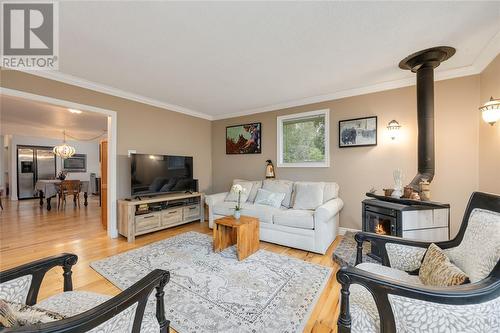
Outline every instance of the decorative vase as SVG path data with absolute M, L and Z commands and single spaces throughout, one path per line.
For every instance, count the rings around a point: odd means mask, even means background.
M 240 219 L 241 215 L 241 214 L 240 210 L 235 210 L 234 213 L 234 218 L 236 219 Z

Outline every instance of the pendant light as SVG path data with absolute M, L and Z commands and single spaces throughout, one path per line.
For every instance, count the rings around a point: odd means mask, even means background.
M 66 159 L 73 156 L 76 152 L 75 148 L 71 146 L 66 143 L 66 134 L 64 130 L 63 132 L 63 137 L 64 135 L 63 143 L 54 147 L 53 149 L 53 153 L 57 156 L 61 157 L 62 159 Z

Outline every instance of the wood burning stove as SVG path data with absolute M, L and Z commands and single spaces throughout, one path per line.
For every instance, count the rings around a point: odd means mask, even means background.
M 433 202 L 409 203 L 407 200 L 389 199 L 393 202 L 385 201 L 382 199 L 365 199 L 362 203 L 362 207 L 363 231 L 392 236 L 401 237 L 423 241 L 429 241 L 433 242 L 449 240 L 449 205 Z M 380 261 L 380 252 L 374 244 L 372 244 L 372 249 L 368 256 Z

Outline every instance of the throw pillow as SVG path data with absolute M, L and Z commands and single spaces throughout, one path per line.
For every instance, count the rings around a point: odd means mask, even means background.
M 233 186 L 237 184 L 242 186 L 243 190 L 241 193 L 240 203 L 242 204 L 246 202 L 247 201 L 251 191 L 253 185 L 252 182 L 244 181 L 239 181 L 235 182 L 226 196 L 225 201 L 228 202 L 237 202 L 238 200 L 238 193 L 234 190 Z
M 293 190 L 293 182 L 288 180 L 281 180 L 265 179 L 262 188 L 268 191 L 273 192 L 278 192 L 283 193 L 285 194 L 285 198 L 283 200 L 282 205 L 286 207 L 286 208 L 290 208 L 291 206 L 291 198 Z
M 285 197 L 285 193 L 276 192 L 272 192 L 262 189 L 258 189 L 255 201 L 255 204 L 259 204 L 271 206 L 276 208 L 280 207 Z
M 5 301 L 0 299 L 0 327 L 11 328 L 34 325 L 44 323 L 65 319 L 66 317 L 58 313 L 27 305 L 13 302 Z
M 452 263 L 443 251 L 436 244 L 432 243 L 425 254 L 419 272 L 419 278 L 424 285 L 439 286 L 451 286 L 464 284 L 470 282 L 468 277 L 465 273 Z
M 257 190 L 261 188 L 262 188 L 262 181 L 260 180 L 256 180 L 258 181 L 250 181 L 253 185 L 248 197 L 247 201 L 251 203 L 254 203 L 257 193 Z M 249 182 L 246 180 L 238 179 L 234 179 L 236 180 L 233 180 L 233 185 L 239 182 Z
M 294 194 L 295 198 L 293 205 L 293 209 L 315 210 L 315 209 L 323 204 L 324 182 L 295 182 Z

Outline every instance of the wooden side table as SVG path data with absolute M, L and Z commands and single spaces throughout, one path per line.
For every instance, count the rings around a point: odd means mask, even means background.
M 214 252 L 218 252 L 232 245 L 236 244 L 238 257 L 238 260 L 243 260 L 255 252 L 259 249 L 259 222 L 258 218 L 246 216 L 241 216 L 238 220 L 231 216 L 227 216 L 214 221 L 213 234 L 213 248 Z

